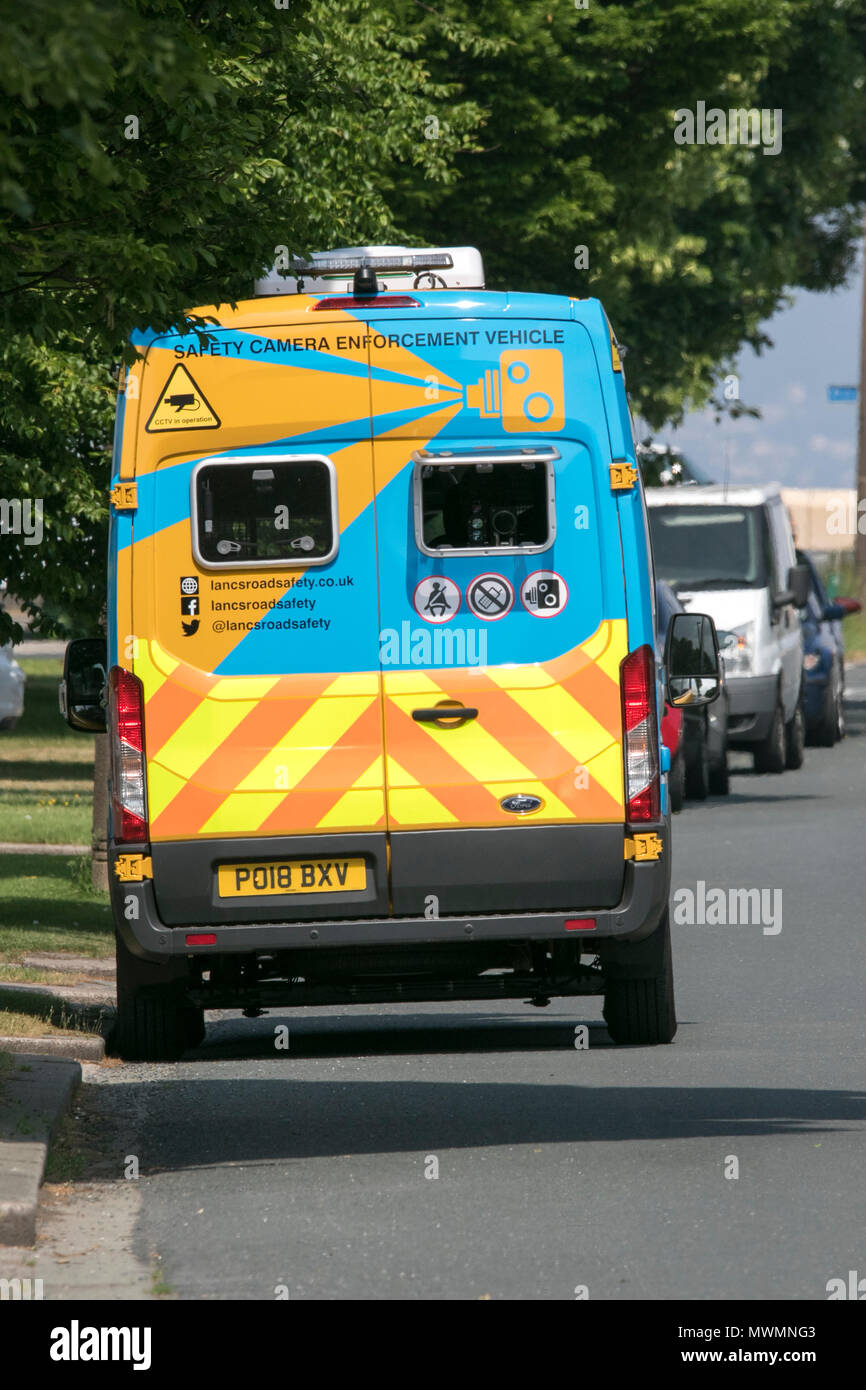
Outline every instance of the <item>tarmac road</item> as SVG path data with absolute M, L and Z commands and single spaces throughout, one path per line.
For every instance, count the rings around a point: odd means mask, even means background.
M 129 1240 L 142 1269 L 156 1254 L 163 1280 L 183 1299 L 573 1299 L 583 1287 L 591 1299 L 826 1299 L 827 1280 L 866 1270 L 866 1184 L 863 1180 L 866 936 L 866 667 L 849 672 L 849 738 L 833 750 L 809 749 L 801 771 L 758 777 L 737 757 L 730 797 L 688 807 L 674 822 L 673 890 L 690 889 L 699 908 L 700 888 L 755 888 L 766 890 L 763 919 L 744 925 L 680 923 L 673 927 L 680 1030 L 671 1047 L 615 1048 L 606 1037 L 599 1000 L 554 1001 L 545 1011 L 512 1003 L 307 1010 L 252 1020 L 216 1015 L 201 1049 L 176 1066 L 88 1068 L 85 1105 L 112 1128 L 119 1177 L 102 1189 L 105 1204 L 136 1188 L 137 1208 Z M 142 1177 L 132 1185 L 119 1176 L 127 1155 L 138 1156 Z M 589 1050 L 574 1048 L 575 1024 L 589 1024 Z M 289 1051 L 275 1051 L 274 1028 L 287 1022 Z

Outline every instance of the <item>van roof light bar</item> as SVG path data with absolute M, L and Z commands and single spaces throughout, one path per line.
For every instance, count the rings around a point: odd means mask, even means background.
M 292 258 L 291 266 L 279 273 L 284 275 L 307 276 L 345 271 L 352 272 L 365 268 L 383 272 L 410 272 L 441 268 L 452 269 L 455 261 L 449 252 L 424 252 L 416 254 L 392 255 L 317 255 L 312 259 Z
M 317 256 L 312 262 L 293 258 L 291 267 L 281 273 L 285 275 L 294 274 L 301 292 L 305 276 L 314 276 L 330 272 L 347 271 L 353 273 L 353 294 L 358 297 L 374 297 L 380 290 L 376 272 L 390 272 L 417 273 L 429 270 L 453 268 L 453 257 L 447 252 L 428 252 L 428 253 L 393 256 Z
M 483 289 L 485 282 L 483 262 L 477 249 L 469 246 L 416 248 L 396 245 L 338 247 L 304 256 L 291 256 L 282 248 L 283 258 L 264 276 L 256 281 L 254 294 L 264 296 L 299 294 L 316 295 L 353 295 L 373 301 L 378 294 L 418 289 Z

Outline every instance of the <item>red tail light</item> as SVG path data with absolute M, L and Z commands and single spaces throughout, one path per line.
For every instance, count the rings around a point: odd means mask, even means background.
M 111 766 L 114 837 L 116 841 L 140 843 L 148 839 L 144 760 L 142 687 L 139 679 L 123 668 L 113 667 L 109 676 L 109 726 L 111 741 Z
M 655 665 L 654 652 L 648 644 L 628 654 L 621 666 L 621 692 L 624 734 L 624 757 L 627 807 L 626 818 L 629 822 L 657 821 L 660 817 L 660 788 Z

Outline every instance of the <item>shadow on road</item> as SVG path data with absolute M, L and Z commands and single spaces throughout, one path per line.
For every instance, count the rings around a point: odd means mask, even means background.
M 208 1061 L 260 1058 L 280 1060 L 297 1058 L 480 1053 L 501 1051 L 574 1050 L 575 1030 L 581 1019 L 544 1018 L 528 1011 L 511 1016 L 464 1013 L 449 1016 L 440 1013 L 357 1019 L 299 1016 L 289 1011 L 271 1010 L 266 1021 L 222 1020 L 209 1025 L 208 1037 L 200 1049 L 185 1056 Z M 602 1022 L 583 1020 L 589 1030 L 592 1049 L 614 1047 Z M 289 1028 L 288 1050 L 275 1049 L 275 1029 L 282 1024 Z
M 150 1117 L 148 1151 L 142 1174 L 202 1167 L 211 1164 L 237 1164 L 368 1153 L 435 1152 L 445 1149 L 527 1144 L 669 1140 L 682 1138 L 814 1134 L 830 1133 L 865 1119 L 866 1096 L 863 1092 L 759 1087 L 597 1086 L 576 1080 L 571 1085 L 510 1083 L 505 1072 L 501 1082 L 389 1080 L 321 1080 L 228 1078 L 191 1080 L 179 1088 L 176 1078 L 130 1084 L 131 1098 Z

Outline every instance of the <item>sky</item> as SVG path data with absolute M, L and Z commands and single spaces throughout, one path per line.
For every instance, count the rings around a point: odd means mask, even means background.
M 825 294 L 797 292 L 792 307 L 780 311 L 762 326 L 775 345 L 757 355 L 749 348 L 743 350 L 736 364 L 741 401 L 761 408 L 762 419 L 724 420 L 716 426 L 712 411 L 691 412 L 678 430 L 660 431 L 656 441 L 675 444 L 713 480 L 723 482 L 729 465 L 728 482 L 776 482 L 795 487 L 856 487 L 857 402 L 828 403 L 827 386 L 858 384 L 862 275 L 858 267 L 846 288 Z

